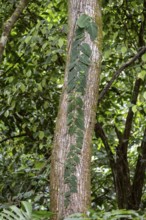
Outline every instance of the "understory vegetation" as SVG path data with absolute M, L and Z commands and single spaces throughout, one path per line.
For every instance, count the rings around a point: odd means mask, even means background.
M 53 142 L 54 131 L 59 104 L 59 100 L 63 84 L 65 67 L 67 56 L 67 35 L 68 31 L 67 1 L 59 0 L 30 0 L 27 6 L 12 29 L 0 65 L 0 219 L 5 220 L 47 220 L 54 214 L 50 212 L 50 159 Z M 146 154 L 146 47 L 145 43 L 146 33 L 146 0 L 133 0 L 129 1 L 123 0 L 102 0 L 103 39 L 102 62 L 99 93 L 94 133 L 92 143 L 91 188 L 91 208 L 86 216 L 77 213 L 64 220 L 94 219 L 101 220 L 125 219 L 142 220 L 146 219 L 146 193 L 145 176 Z M 11 16 L 18 4 L 19 0 L 1 0 L 0 5 L 1 10 L 0 17 L 0 37 L 4 30 L 5 21 Z

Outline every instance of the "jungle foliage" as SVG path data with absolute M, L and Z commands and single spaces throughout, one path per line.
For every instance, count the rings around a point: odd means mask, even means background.
M 54 132 L 55 123 L 63 81 L 63 77 L 66 59 L 66 47 L 68 27 L 67 24 L 67 2 L 60 0 L 35 0 L 30 2 L 14 27 L 9 38 L 0 67 L 0 177 L 0 209 L 7 208 L 13 205 L 20 206 L 21 201 L 31 201 L 34 210 L 49 210 L 49 185 L 50 157 Z M 101 213 L 106 211 L 105 215 L 112 210 L 117 208 L 140 209 L 140 214 L 134 211 L 130 213 L 132 219 L 144 219 L 143 214 L 146 207 L 145 171 L 146 153 L 146 55 L 145 51 L 146 21 L 146 0 L 117 0 L 113 1 L 109 0 L 102 0 L 102 6 L 103 28 L 103 48 L 102 71 L 100 82 L 100 90 L 95 129 L 95 134 L 93 138 L 92 151 L 92 208 Z M 0 5 L 1 10 L 0 17 L 0 36 L 2 33 L 2 27 L 4 23 L 11 15 L 16 7 L 18 0 L 9 0 L 5 1 L 1 0 Z M 119 176 L 123 180 L 113 178 L 113 172 L 121 172 Z M 129 191 L 130 199 L 123 194 L 128 192 L 124 186 L 129 186 Z M 116 199 L 116 193 L 122 194 L 124 200 Z M 90 213 L 94 219 L 97 219 L 97 213 Z M 128 213 L 122 212 L 117 215 L 128 215 Z M 117 192 L 118 186 L 124 187 Z M 122 216 L 116 217 L 114 212 L 113 220 Z M 100 218 L 103 219 L 112 219 L 112 215 L 108 218 Z M 71 218 L 76 220 L 81 216 Z M 109 84 L 113 78 L 113 84 Z M 120 181 L 121 185 L 117 185 Z M 139 53 L 144 50 L 142 54 Z

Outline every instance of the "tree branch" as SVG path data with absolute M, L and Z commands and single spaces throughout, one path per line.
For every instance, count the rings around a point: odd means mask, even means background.
M 100 102 L 104 97 L 110 88 L 111 86 L 114 82 L 119 76 L 121 72 L 132 64 L 142 56 L 146 51 L 146 46 L 143 46 L 135 56 L 120 67 L 114 74 L 112 78 L 109 82 L 104 88 L 100 94 L 98 100 L 98 105 Z
M 119 141 L 119 145 L 121 143 L 122 139 L 122 132 L 118 130 L 118 129 L 115 124 L 114 126 L 117 137 Z
M 126 120 L 125 127 L 123 135 L 121 144 L 118 146 L 120 147 L 122 151 L 126 158 L 127 153 L 127 149 L 129 141 L 132 125 L 133 118 L 134 114 L 132 110 L 132 107 L 130 107 L 127 116 Z M 132 96 L 131 100 L 131 104 L 136 105 L 139 92 L 141 84 L 141 80 L 142 81 L 140 78 L 136 80 L 135 83 Z
M 143 5 L 143 9 L 142 16 L 140 16 L 144 18 L 142 19 L 141 20 L 141 24 L 139 34 L 139 46 L 141 46 L 145 45 L 145 39 L 144 41 L 145 32 L 146 18 L 146 0 L 144 0 Z
M 2 139 L 0 142 L 0 144 L 9 140 L 21 137 L 26 136 L 28 135 L 25 133 L 24 134 L 16 135 Z
M 110 162 L 110 164 L 112 171 L 114 171 L 115 163 L 114 156 L 112 152 L 108 143 L 108 140 L 102 127 L 100 124 L 101 123 L 96 122 L 94 130 L 95 132 L 95 134 L 97 138 L 100 137 L 105 147 L 108 157 L 108 158 Z
M 133 116 L 134 115 L 132 109 L 132 107 L 130 107 L 129 110 L 126 120 L 124 134 L 123 132 L 122 144 L 121 142 L 120 146 L 123 152 L 123 154 L 127 155 L 127 150 L 130 134 L 132 126 Z M 144 41 L 144 27 L 146 19 L 146 11 L 145 13 L 146 0 L 144 0 L 143 9 L 144 20 L 140 22 L 142 23 L 141 24 L 139 32 L 139 45 L 142 49 L 140 50 L 142 50 L 146 47 L 143 47 L 145 42 Z M 131 104 L 136 105 L 138 96 L 139 93 L 142 80 L 140 78 L 135 81 L 135 85 L 133 91 L 132 97 L 131 100 Z M 140 56 L 138 58 L 140 61 Z
M 29 1 L 30 0 L 20 0 L 19 4 L 18 5 L 13 13 L 10 18 L 6 21 L 4 25 L 2 34 L 0 40 L 0 63 L 2 60 L 2 58 L 5 47 L 8 40 L 8 38 L 12 29 L 14 25 L 17 21 L 19 19 L 20 15 L 23 11 L 27 5 Z

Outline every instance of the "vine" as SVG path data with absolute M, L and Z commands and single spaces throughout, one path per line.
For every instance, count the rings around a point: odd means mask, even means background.
M 82 14 L 77 21 L 76 29 L 71 51 L 70 62 L 68 69 L 68 79 L 67 88 L 68 98 L 67 121 L 68 131 L 69 135 L 75 137 L 75 144 L 71 144 L 67 157 L 65 168 L 64 178 L 65 184 L 67 184 L 69 188 L 65 195 L 65 206 L 69 206 L 68 205 L 70 201 L 70 197 L 72 193 L 77 193 L 77 179 L 75 175 L 76 167 L 80 161 L 80 156 L 83 143 L 85 126 L 84 123 L 84 105 L 83 98 L 85 94 L 87 78 L 89 69 L 91 64 L 91 56 L 92 52 L 89 44 L 85 43 L 84 44 L 85 34 L 86 31 L 89 34 L 92 41 L 96 40 L 97 34 L 97 26 L 91 17 L 85 14 Z

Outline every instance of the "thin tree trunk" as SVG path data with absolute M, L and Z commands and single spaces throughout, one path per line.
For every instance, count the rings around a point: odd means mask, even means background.
M 98 89 L 100 69 L 101 57 L 102 26 L 101 17 L 101 13 L 99 3 L 97 0 L 69 0 L 69 29 L 67 62 L 66 66 L 64 86 L 61 98 L 60 103 L 59 111 L 56 124 L 56 129 L 55 133 L 53 150 L 52 151 L 50 184 L 51 184 L 50 190 L 51 200 L 51 210 L 54 214 L 53 219 L 55 220 L 59 220 L 73 213 L 85 213 L 90 205 L 90 169 L 91 147 L 92 134 L 94 127 L 96 108 Z M 83 102 L 84 120 L 84 126 L 82 146 L 80 146 L 81 150 L 79 154 L 79 160 L 77 165 L 75 166 L 74 175 L 76 179 L 77 187 L 77 191 L 71 193 L 68 206 L 65 203 L 66 197 L 66 193 L 70 190 L 68 185 L 65 181 L 65 168 L 67 159 L 72 145 L 78 145 L 76 140 L 75 134 L 71 135 L 69 133 L 69 128 L 67 124 L 68 113 L 69 95 L 67 90 L 68 86 L 68 72 L 70 61 L 72 58 L 71 56 L 72 44 L 73 43 L 78 19 L 81 15 L 87 14 L 96 24 L 98 29 L 98 33 L 95 41 L 92 41 L 88 33 L 85 33 L 84 43 L 88 44 L 92 52 L 90 60 L 90 65 L 87 77 L 85 89 L 85 94 L 80 98 Z M 72 156 L 70 159 L 70 163 L 72 163 Z
M 20 0 L 20 3 L 19 1 L 18 5 L 13 13 L 10 18 L 6 21 L 4 25 L 2 34 L 0 40 L 0 63 L 1 63 L 4 50 L 8 40 L 9 34 L 10 36 L 11 31 L 18 19 L 19 19 L 20 15 L 26 7 L 29 1 L 30 0 Z

